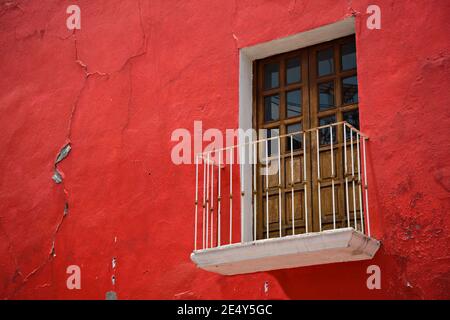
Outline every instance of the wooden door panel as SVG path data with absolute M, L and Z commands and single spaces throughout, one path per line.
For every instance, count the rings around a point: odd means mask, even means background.
M 303 155 L 295 155 L 292 157 L 293 159 L 292 164 L 291 166 L 291 157 L 288 155 L 285 159 L 285 182 L 284 186 L 287 188 L 291 188 L 291 183 L 298 184 L 302 182 L 304 178 L 303 173 L 303 168 L 304 164 Z M 293 168 L 292 173 L 294 174 L 291 174 L 291 167 Z
M 280 233 L 279 208 L 281 208 L 281 223 L 282 235 L 288 235 L 294 233 L 310 232 L 342 227 L 355 225 L 355 213 L 357 227 L 361 222 L 359 216 L 361 206 L 359 196 L 357 147 L 356 136 L 350 144 L 350 131 L 346 132 L 347 143 L 344 148 L 343 127 L 333 127 L 333 154 L 331 150 L 331 134 L 327 128 L 318 133 L 314 131 L 305 133 L 306 141 L 301 133 L 292 143 L 293 149 L 291 161 L 291 140 L 289 136 L 282 137 L 288 133 L 305 130 L 331 123 L 346 120 L 356 126 L 359 126 L 356 75 L 356 66 L 354 50 L 354 35 L 321 44 L 259 60 L 254 65 L 256 71 L 254 96 L 255 106 L 254 126 L 258 129 L 271 129 L 276 128 L 281 136 L 279 145 L 281 172 L 281 185 L 277 173 L 267 177 L 269 187 L 266 189 L 266 177 L 258 176 L 257 238 L 265 238 L 267 230 L 266 215 L 266 191 L 269 195 L 269 218 L 268 229 L 270 237 L 278 237 Z M 292 221 L 292 189 L 294 193 L 294 221 Z M 319 210 L 323 221 L 319 225 Z M 306 147 L 306 159 L 302 152 Z M 305 164 L 307 175 L 303 176 Z M 277 150 L 272 156 L 279 156 Z M 281 207 L 278 200 L 281 193 Z M 333 192 L 335 201 L 333 210 Z M 320 155 L 317 160 L 317 149 Z M 330 162 L 333 157 L 333 168 Z M 318 160 L 320 169 L 318 173 Z
M 320 176 L 322 180 L 324 180 L 331 179 L 338 169 L 336 158 L 336 148 L 333 148 L 333 156 L 330 149 L 329 147 L 328 150 L 321 150 L 320 153 Z M 333 168 L 332 166 L 331 159 L 333 157 Z

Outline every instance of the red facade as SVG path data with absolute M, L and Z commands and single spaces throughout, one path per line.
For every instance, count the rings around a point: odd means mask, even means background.
M 115 291 L 119 299 L 405 299 L 448 299 L 450 290 L 450 218 L 450 175 L 449 156 L 450 116 L 448 83 L 450 76 L 450 7 L 447 1 L 313 1 L 109 1 L 3 1 L 0 5 L 0 128 L 0 297 L 7 299 L 104 299 L 106 292 Z M 222 276 L 198 269 L 189 258 L 193 248 L 193 203 L 195 172 L 192 165 L 174 165 L 171 160 L 171 133 L 178 128 L 193 130 L 194 121 L 203 120 L 203 128 L 237 128 L 239 115 L 239 49 L 313 29 L 351 17 L 355 16 L 361 130 L 369 136 L 368 151 L 372 234 L 383 244 L 374 259 L 360 262 L 340 263 L 233 276 Z M 75 3 L 81 8 L 81 29 L 74 32 L 66 27 L 67 7 Z M 381 268 L 381 290 L 369 290 L 366 285 L 368 266 L 376 264 Z M 372 3 L 381 8 L 381 29 L 368 30 L 366 9 Z M 68 290 L 66 268 L 77 264 L 81 271 L 81 289 Z M 55 158 L 68 142 L 71 146 L 71 152 L 55 166 Z M 56 167 L 63 179 L 59 185 L 52 179 Z

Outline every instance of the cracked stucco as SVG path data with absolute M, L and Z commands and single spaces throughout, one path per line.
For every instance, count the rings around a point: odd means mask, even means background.
M 449 17 L 447 7 L 437 10 L 443 3 L 436 1 L 411 5 L 405 1 L 380 0 L 383 30 L 369 31 L 365 29 L 366 3 L 361 1 L 222 1 L 202 3 L 194 1 L 109 1 L 81 1 L 82 29 L 72 33 L 65 28 L 65 4 L 58 2 L 0 1 L 0 71 L 1 147 L 0 162 L 0 255 L 0 298 L 11 298 L 189 298 L 309 299 L 314 298 L 434 298 L 448 295 L 450 284 L 448 241 L 450 228 L 444 215 L 448 210 L 448 127 L 448 91 L 441 88 L 449 77 L 449 47 L 445 30 Z M 175 167 L 170 162 L 170 134 L 176 128 L 191 128 L 194 120 L 203 119 L 204 127 L 233 128 L 237 126 L 239 48 L 283 37 L 354 16 L 356 24 L 362 127 L 370 137 L 370 192 L 373 233 L 384 242 L 374 261 L 297 269 L 226 278 L 197 270 L 188 259 L 192 246 L 191 209 L 194 175 L 191 167 Z M 383 290 L 369 293 L 365 287 L 367 265 L 372 263 L 381 265 Z M 81 265 L 82 291 L 65 289 L 66 267 L 72 264 Z M 68 144 L 71 149 L 64 159 L 55 164 L 55 154 Z M 59 185 L 51 179 L 56 166 L 61 177 Z M 270 291 L 264 293 L 265 282 L 270 283 Z
M 54 163 L 54 170 L 52 178 L 56 184 L 61 184 L 61 188 L 64 200 L 64 204 L 61 216 L 55 227 L 51 235 L 51 245 L 48 253 L 48 257 L 42 261 L 24 276 L 21 271 L 14 252 L 13 242 L 9 242 L 8 250 L 12 258 L 15 262 L 16 273 L 15 278 L 21 278 L 20 282 L 13 289 L 8 297 L 12 298 L 18 295 L 23 289 L 30 279 L 38 274 L 51 262 L 56 258 L 56 239 L 58 234 L 61 230 L 63 223 L 68 216 L 69 212 L 69 195 L 70 183 L 66 183 L 67 172 L 63 173 L 63 170 L 59 168 L 62 162 L 68 155 L 72 147 L 72 142 L 74 123 L 81 100 L 88 84 L 88 81 L 94 77 L 104 77 L 107 81 L 111 75 L 126 72 L 128 75 L 129 87 L 129 95 L 126 114 L 127 113 L 125 124 L 121 130 L 123 135 L 128 127 L 131 115 L 132 101 L 132 67 L 135 60 L 146 55 L 147 51 L 148 39 L 145 29 L 142 15 L 141 2 L 136 2 L 138 21 L 142 33 L 140 46 L 135 52 L 128 56 L 116 70 L 106 72 L 95 70 L 93 72 L 88 64 L 84 62 L 79 52 L 80 41 L 75 30 L 69 36 L 56 36 L 56 38 L 65 41 L 72 39 L 75 51 L 74 62 L 79 66 L 83 73 L 82 84 L 71 105 L 67 123 L 67 130 L 65 134 L 66 144 L 60 150 Z M 0 18 L 4 15 L 11 11 L 18 10 L 22 13 L 27 14 L 27 6 L 18 2 L 6 2 L 1 5 L 0 10 Z M 37 33 L 40 40 L 46 39 L 42 37 L 53 37 L 49 33 L 47 23 L 44 29 Z M 35 31 L 26 36 L 21 38 L 30 40 L 37 35 Z M 9 237 L 5 230 L 1 228 L 3 235 Z M 14 38 L 17 39 L 17 29 L 14 29 Z M 48 287 L 47 283 L 46 285 L 38 287 Z

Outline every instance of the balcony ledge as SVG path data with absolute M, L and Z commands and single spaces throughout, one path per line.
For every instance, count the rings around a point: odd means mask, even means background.
M 225 275 L 234 275 L 281 269 L 341 262 L 364 260 L 373 258 L 380 246 L 380 242 L 361 233 L 351 228 L 342 228 L 344 229 L 329 230 L 321 232 L 281 237 L 228 245 L 191 252 L 191 260 L 201 269 Z

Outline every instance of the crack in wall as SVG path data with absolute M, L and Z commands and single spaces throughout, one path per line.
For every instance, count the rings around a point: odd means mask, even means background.
M 133 68 L 132 60 L 146 55 L 148 47 L 148 38 L 145 30 L 143 21 L 141 5 L 141 1 L 138 1 L 138 5 L 140 25 L 141 30 L 142 34 L 142 41 L 141 46 L 137 53 L 126 60 L 122 66 L 117 72 L 121 72 L 130 63 L 129 72 L 129 95 L 127 107 L 127 114 L 125 123 L 121 130 L 122 144 L 124 144 L 123 140 L 123 136 L 125 132 L 128 128 L 131 118 L 132 97 L 133 93 L 132 74 L 132 66 Z
M 141 45 L 139 49 L 136 54 L 128 58 L 120 68 L 115 72 L 120 72 L 124 70 L 129 65 L 128 79 L 129 83 L 129 93 L 126 113 L 126 117 L 125 122 L 121 130 L 121 146 L 125 153 L 127 158 L 130 158 L 126 148 L 124 148 L 125 143 L 124 138 L 125 133 L 128 129 L 130 124 L 132 114 L 131 110 L 133 105 L 132 101 L 133 99 L 133 83 L 132 79 L 133 65 L 133 60 L 146 55 L 148 50 L 148 37 L 144 27 L 144 24 L 142 14 L 141 1 L 138 1 L 138 5 L 140 25 L 142 34 L 142 40 Z M 146 173 L 147 171 L 144 167 L 141 160 L 132 160 L 135 162 L 140 162 L 144 172 Z
M 138 1 L 138 6 L 139 16 L 140 26 L 142 34 L 142 41 L 141 46 L 137 53 L 126 59 L 123 65 L 115 72 L 121 72 L 132 60 L 145 55 L 147 54 L 148 44 L 148 39 L 147 35 L 145 31 L 142 14 L 141 3 L 141 1 Z
M 59 222 L 56 226 L 51 238 L 52 243 L 46 260 L 30 272 L 22 281 L 22 282 L 14 291 L 13 296 L 26 284 L 31 277 L 39 273 L 52 259 L 56 257 L 56 237 L 60 230 L 63 223 L 69 212 L 69 199 L 68 192 L 65 186 L 64 175 L 61 171 L 59 171 L 57 166 L 61 161 L 67 157 L 71 149 L 71 140 L 73 120 L 81 97 L 86 87 L 88 78 L 92 75 L 96 74 L 103 75 L 101 72 L 97 72 L 89 73 L 87 69 L 87 65 L 83 64 L 78 58 L 78 51 L 75 29 L 72 34 L 74 38 L 75 52 L 75 62 L 80 65 L 84 72 L 84 82 L 72 106 L 68 121 L 68 126 L 66 136 L 66 144 L 60 151 L 58 154 L 54 164 L 54 173 L 53 180 L 58 184 L 62 183 L 64 199 L 65 201 L 63 214 Z
M 74 39 L 75 53 L 75 63 L 76 63 L 80 66 L 84 73 L 86 79 L 93 75 L 105 76 L 109 77 L 109 74 L 105 72 L 98 71 L 90 72 L 88 70 L 88 65 L 82 61 L 80 57 L 79 57 L 77 40 L 76 35 L 75 28 L 72 35 Z
M 132 97 L 133 93 L 132 78 L 132 65 L 131 63 L 129 70 L 129 96 L 127 106 L 127 113 L 124 126 L 123 126 L 121 131 L 122 147 L 124 144 L 124 137 L 123 137 L 125 132 L 128 128 L 131 118 Z
M 21 7 L 17 1 L 7 1 L 2 4 L 2 8 L 0 10 L 0 17 L 1 17 L 7 13 L 12 10 L 18 9 L 23 13 L 24 13 L 24 9 Z
M 12 279 L 14 283 L 17 277 L 18 276 L 23 276 L 20 270 L 19 263 L 18 265 L 17 257 L 14 255 L 13 244 L 9 236 L 5 230 L 4 231 L 3 225 L 1 222 L 1 218 L 3 217 L 0 217 L 0 229 L 4 235 L 4 236 L 6 239 L 7 243 L 7 247 L 8 253 L 11 259 L 14 263 L 14 268 L 15 270 Z
M 63 180 L 64 176 L 62 172 L 58 170 L 58 163 L 65 159 L 69 153 L 71 149 L 71 147 L 70 142 L 69 142 L 61 149 L 54 163 L 54 173 L 52 177 L 56 184 L 60 184 Z
M 65 38 L 58 37 L 62 40 L 74 39 L 75 55 L 75 63 L 80 66 L 83 72 L 83 83 L 76 97 L 69 114 L 66 136 L 66 143 L 63 148 L 59 152 L 54 164 L 54 173 L 52 177 L 56 184 L 61 184 L 64 195 L 64 206 L 63 215 L 56 226 L 51 238 L 51 246 L 47 258 L 24 277 L 20 284 L 14 289 L 12 294 L 7 299 L 16 296 L 21 289 L 28 283 L 29 279 L 38 274 L 52 259 L 56 257 L 56 238 L 61 229 L 64 222 L 69 213 L 69 194 L 65 186 L 64 174 L 58 168 L 58 164 L 67 157 L 72 147 L 71 141 L 74 118 L 77 112 L 81 98 L 87 85 L 89 78 L 95 75 L 109 79 L 110 73 L 95 70 L 97 71 L 90 72 L 87 64 L 83 62 L 79 55 L 78 45 L 78 41 L 76 37 L 76 30 L 73 30 L 72 34 Z M 141 5 L 141 1 L 138 1 L 139 20 L 142 33 L 142 43 L 137 53 L 127 58 L 119 69 L 112 72 L 115 73 L 120 73 L 130 64 L 129 73 L 129 98 L 127 108 L 127 119 L 122 130 L 122 135 L 128 127 L 130 121 L 132 101 L 132 63 L 135 59 L 146 55 L 148 47 L 148 38 L 144 26 Z M 16 271 L 14 277 L 18 275 L 22 276 L 18 263 L 16 258 L 12 256 L 12 244 L 10 241 L 8 249 L 15 263 L 15 267 Z M 50 286 L 47 282 L 44 286 Z M 0 11 L 0 14 L 4 13 Z
M 63 187 L 64 196 L 65 202 L 64 207 L 63 214 L 59 222 L 56 226 L 51 238 L 51 247 L 49 251 L 48 256 L 40 265 L 35 268 L 23 278 L 21 283 L 15 288 L 11 296 L 14 297 L 23 287 L 28 281 L 31 277 L 39 273 L 52 259 L 56 257 L 56 253 L 55 249 L 56 239 L 58 233 L 63 223 L 69 212 L 68 195 L 67 191 L 64 184 L 63 174 L 58 170 L 57 165 L 69 155 L 71 148 L 70 142 L 63 146 L 55 159 L 54 166 L 55 173 L 53 178 L 57 184 L 62 183 Z M 16 269 L 15 277 L 18 275 L 22 276 L 21 272 L 16 259 L 14 258 Z M 56 172 L 62 180 L 54 179 Z M 12 245 L 10 242 L 10 246 Z

